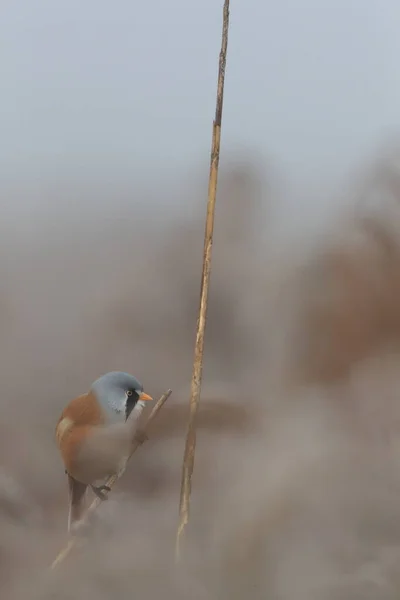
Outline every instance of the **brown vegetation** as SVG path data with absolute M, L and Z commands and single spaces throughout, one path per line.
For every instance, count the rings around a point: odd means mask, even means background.
M 188 598 L 261 598 L 314 599 L 398 598 L 400 591 L 400 490 L 398 441 L 400 432 L 399 388 L 400 294 L 400 193 L 394 168 L 373 180 L 382 201 L 373 215 L 362 204 L 333 223 L 318 251 L 299 253 L 299 247 L 268 255 L 262 238 L 268 236 L 260 210 L 268 204 L 262 181 L 248 166 L 222 175 L 217 211 L 202 403 L 201 407 L 187 563 L 180 573 L 172 568 L 196 313 L 204 219 L 204 187 L 191 214 L 171 219 L 164 227 L 116 201 L 107 217 L 95 213 L 67 225 L 49 221 L 16 248 L 16 234 L 3 236 L 2 306 L 0 437 L 4 475 L 0 480 L 0 567 L 3 596 L 17 599 L 141 597 Z M 100 372 L 116 368 L 134 371 L 154 397 L 170 386 L 175 392 L 155 422 L 150 441 L 134 455 L 127 472 L 99 512 L 101 519 L 93 540 L 54 573 L 47 569 L 64 539 L 67 515 L 66 481 L 53 439 L 54 425 L 66 400 L 83 391 Z M 395 202 L 385 204 L 389 184 Z

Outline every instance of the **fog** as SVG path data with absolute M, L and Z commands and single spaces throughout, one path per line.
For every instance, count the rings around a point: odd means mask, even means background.
M 190 212 L 175 211 L 171 220 L 154 219 L 128 203 L 129 189 L 94 218 L 72 209 L 63 219 L 51 218 L 37 224 L 16 248 L 13 232 L 5 228 L 2 244 L 1 431 L 2 466 L 1 495 L 1 556 L 2 588 L 10 598 L 72 598 L 82 594 L 99 598 L 137 594 L 150 598 L 162 593 L 164 597 L 239 598 L 246 594 L 253 598 L 396 598 L 399 590 L 397 563 L 400 548 L 398 455 L 399 412 L 397 399 L 400 325 L 399 304 L 399 181 L 396 149 L 377 153 L 348 183 L 346 199 L 332 218 L 301 237 L 284 236 L 284 214 L 276 209 L 282 188 L 270 171 L 237 159 L 221 169 L 216 221 L 202 397 L 191 513 L 184 564 L 177 570 L 173 564 L 174 540 L 178 517 L 179 490 L 198 300 L 204 225 L 206 177 L 192 177 Z M 66 539 L 67 491 L 64 470 L 54 442 L 54 426 L 65 402 L 85 390 L 99 374 L 115 368 L 135 373 L 154 397 L 171 387 L 174 393 L 149 432 L 150 440 L 135 454 L 126 473 L 99 512 L 99 520 L 86 544 L 54 572 L 48 568 Z
M 221 14 L 210 1 L 195 6 L 181 0 L 137 6 L 122 2 L 117 12 L 110 4 L 32 3 L 7 4 L 2 23 L 3 106 L 0 121 L 4 141 L 0 152 L 0 449 L 0 588 L 3 596 L 14 600 L 87 597 L 99 600 L 112 598 L 218 599 L 319 600 L 398 599 L 400 592 L 400 414 L 398 398 L 400 363 L 400 184 L 398 132 L 398 4 L 373 2 L 233 3 L 205 354 L 190 520 L 182 565 L 174 566 L 174 549 L 199 292 Z M 126 370 L 137 376 L 155 399 L 170 387 L 173 392 L 123 476 L 100 508 L 88 540 L 54 571 L 49 567 L 67 538 L 67 482 L 54 437 L 56 421 L 67 401 L 87 390 L 94 379 L 109 370 Z

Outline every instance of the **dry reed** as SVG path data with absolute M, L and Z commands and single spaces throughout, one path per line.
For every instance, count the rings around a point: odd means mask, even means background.
M 229 23 L 229 0 L 225 0 L 223 10 L 223 24 L 221 49 L 220 54 L 215 118 L 213 122 L 213 130 L 206 220 L 204 242 L 202 275 L 201 280 L 199 313 L 197 323 L 190 401 L 190 410 L 183 462 L 179 514 L 179 522 L 176 540 L 176 559 L 180 560 L 181 547 L 186 527 L 189 521 L 191 482 L 194 466 L 196 438 L 195 422 L 200 398 L 203 362 L 204 337 L 207 315 L 208 295 L 211 266 L 214 220 L 218 175 L 222 116 L 226 59 Z

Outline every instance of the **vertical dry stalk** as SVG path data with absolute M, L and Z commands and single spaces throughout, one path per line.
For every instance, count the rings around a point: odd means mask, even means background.
M 219 59 L 219 69 L 215 118 L 213 124 L 213 130 L 206 220 L 200 298 L 200 304 L 196 336 L 190 400 L 190 411 L 183 463 L 179 513 L 179 523 L 176 540 L 176 559 L 180 560 L 182 542 L 184 537 L 185 529 L 189 521 L 190 496 L 191 492 L 191 479 L 194 467 L 196 436 L 195 423 L 200 397 L 203 361 L 204 334 L 205 330 L 207 311 L 209 281 L 210 277 L 214 219 L 220 149 L 221 126 L 222 116 L 225 72 L 229 22 L 229 0 L 225 0 L 223 10 L 223 24 L 221 49 Z

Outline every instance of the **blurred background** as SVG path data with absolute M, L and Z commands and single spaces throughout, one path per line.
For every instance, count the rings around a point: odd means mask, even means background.
M 201 408 L 186 561 L 179 573 L 172 564 L 199 292 L 210 150 L 222 22 L 222 1 L 129 3 L 4 0 L 1 10 L 0 221 L 0 590 L 11 599 L 142 597 L 260 599 L 396 599 L 400 593 L 400 407 L 400 75 L 399 4 L 391 0 L 232 2 L 220 168 Z M 100 508 L 100 526 L 82 550 L 55 572 L 47 569 L 67 536 L 67 484 L 54 439 L 54 428 L 65 402 L 86 390 L 98 375 L 113 369 L 132 371 L 155 397 L 171 386 L 173 394 L 109 501 Z

